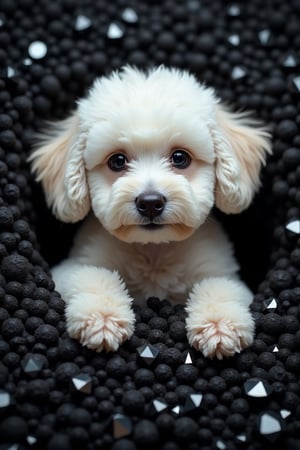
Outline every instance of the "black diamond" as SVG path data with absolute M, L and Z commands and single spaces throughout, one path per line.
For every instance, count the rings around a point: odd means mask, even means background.
M 150 406 L 152 411 L 156 413 L 160 413 L 168 408 L 168 405 L 164 402 L 160 400 L 156 399 L 154 400 L 153 400 Z
M 272 388 L 269 383 L 265 380 L 256 378 L 251 378 L 244 383 L 244 388 L 245 392 L 249 397 L 260 398 L 264 398 L 268 397 L 271 393 L 272 392 Z
M 115 439 L 119 439 L 123 437 L 128 436 L 132 431 L 132 423 L 130 418 L 122 414 L 117 413 L 113 417 L 113 435 Z
M 195 410 L 200 407 L 203 397 L 203 395 L 201 394 L 190 394 L 186 400 L 184 405 L 183 408 L 183 413 L 186 413 L 191 412 Z
M 276 440 L 281 432 L 285 427 L 284 423 L 281 416 L 279 414 L 272 411 L 267 411 L 259 414 L 257 422 L 257 427 L 260 434 L 266 437 L 271 440 Z
M 153 362 L 157 357 L 159 353 L 159 350 L 155 347 L 150 344 L 146 344 L 142 346 L 137 348 L 137 351 L 140 357 L 141 358 L 142 358 L 147 365 L 151 365 Z
M 276 310 L 278 306 L 277 302 L 275 298 L 271 297 L 271 298 L 264 300 L 263 303 L 264 310 L 268 310 L 266 311 L 271 312 L 277 311 Z
M 75 376 L 71 378 L 71 387 L 76 391 L 86 394 L 90 394 L 92 391 L 92 379 L 88 374 L 84 373 Z
M 45 358 L 43 355 L 35 354 L 29 354 L 25 356 L 21 362 L 21 366 L 22 366 L 24 372 L 33 377 L 37 375 L 44 368 L 45 364 Z

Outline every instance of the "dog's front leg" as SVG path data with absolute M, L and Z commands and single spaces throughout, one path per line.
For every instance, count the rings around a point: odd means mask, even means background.
M 70 336 L 80 341 L 84 345 L 91 349 L 98 351 L 106 350 L 111 351 L 117 350 L 121 343 L 130 337 L 133 333 L 135 317 L 131 307 L 132 299 L 128 294 L 124 283 L 117 272 L 93 266 L 79 264 L 71 260 L 67 260 L 53 269 L 53 277 L 57 288 L 66 302 L 66 316 L 67 330 Z
M 195 284 L 193 290 L 189 297 L 186 310 L 188 315 L 186 321 L 189 343 L 206 356 L 211 358 L 216 356 L 219 359 L 233 355 L 251 344 L 253 340 L 254 330 L 254 321 L 249 310 L 249 305 L 252 300 L 252 295 L 249 289 L 238 279 L 235 280 L 223 277 L 205 278 L 202 282 Z

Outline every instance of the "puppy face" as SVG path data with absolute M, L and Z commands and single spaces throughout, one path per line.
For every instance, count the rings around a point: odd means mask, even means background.
M 159 67 L 146 73 L 127 67 L 121 71 L 95 81 L 86 98 L 79 101 L 77 110 L 72 116 L 53 128 L 44 136 L 43 143 L 30 157 L 38 181 L 42 181 L 48 202 L 59 219 L 74 222 L 84 218 L 91 208 L 103 226 L 112 234 L 126 242 L 154 243 L 185 240 L 205 221 L 214 203 L 225 213 L 237 213 L 247 207 L 259 185 L 259 170 L 270 148 L 267 131 L 246 115 L 229 112 L 221 105 L 213 90 L 201 85 L 190 73 Z
M 154 86 L 144 82 L 135 87 L 134 95 L 129 95 L 130 103 L 120 101 L 119 107 L 113 114 L 100 107 L 97 113 L 97 118 L 88 133 L 84 155 L 92 207 L 95 214 L 106 229 L 119 239 L 129 242 L 155 243 L 182 240 L 191 235 L 205 220 L 214 202 L 215 168 L 214 170 L 215 155 L 213 144 L 207 125 L 196 120 L 188 107 L 188 99 L 191 94 L 186 92 L 186 86 L 178 84 L 175 101 L 170 100 L 175 90 L 162 93 L 160 85 Z M 128 86 L 124 83 L 124 92 L 117 91 L 120 98 L 125 99 Z M 85 102 L 81 105 L 83 111 L 90 106 Z M 99 105 L 105 104 L 105 99 L 101 99 L 100 93 Z M 160 98 L 160 105 L 158 109 L 157 103 Z

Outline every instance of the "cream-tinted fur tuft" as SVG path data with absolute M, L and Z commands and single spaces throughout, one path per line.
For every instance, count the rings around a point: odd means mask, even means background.
M 76 111 L 61 124 L 53 125 L 30 158 L 37 180 L 42 182 L 48 203 L 57 217 L 66 222 L 76 222 L 89 215 L 79 232 L 68 258 L 53 269 L 54 280 L 66 303 L 67 328 L 70 335 L 95 351 L 114 350 L 133 334 L 134 316 L 131 306 L 133 300 L 142 303 L 149 296 L 168 298 L 174 302 L 187 302 L 187 333 L 190 344 L 201 351 L 205 356 L 221 358 L 230 356 L 251 344 L 254 331 L 253 321 L 248 308 L 251 301 L 251 293 L 238 277 L 238 266 L 234 258 L 231 245 L 223 231 L 210 214 L 214 204 L 225 213 L 237 213 L 248 207 L 260 184 L 259 171 L 270 149 L 269 137 L 265 128 L 245 114 L 231 112 L 222 105 L 212 89 L 201 84 L 188 72 L 160 67 L 144 72 L 131 67 L 126 67 L 110 76 L 97 79 L 86 97 L 79 101 Z M 178 158 L 188 162 L 182 166 L 178 165 Z M 121 166 L 114 167 L 115 157 Z

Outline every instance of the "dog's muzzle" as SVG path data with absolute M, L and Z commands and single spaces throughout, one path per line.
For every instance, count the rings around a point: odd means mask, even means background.
M 135 202 L 137 210 L 141 216 L 148 218 L 152 222 L 154 218 L 155 218 L 162 214 L 166 203 L 166 198 L 161 194 L 157 192 L 146 192 L 141 194 L 136 198 Z

